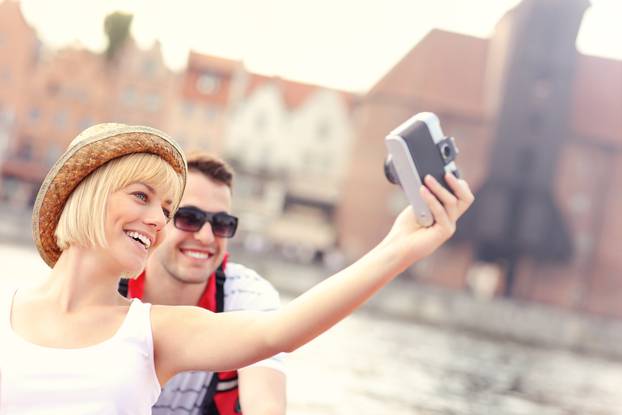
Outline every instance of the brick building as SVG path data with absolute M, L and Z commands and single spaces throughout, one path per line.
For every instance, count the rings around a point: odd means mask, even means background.
M 539 150 L 549 148 L 552 137 L 559 141 L 546 167 L 551 173 L 551 187 L 547 194 L 558 209 L 558 219 L 567 227 L 571 255 L 563 261 L 542 260 L 526 254 L 519 257 L 514 265 L 514 282 L 511 294 L 514 298 L 545 303 L 609 316 L 622 317 L 622 277 L 622 257 L 617 253 L 622 247 L 622 222 L 618 213 L 622 207 L 622 195 L 615 190 L 622 188 L 622 62 L 579 54 L 574 48 L 574 38 L 562 40 L 573 47 L 572 53 L 558 57 L 560 47 L 534 48 L 531 59 L 521 36 L 527 36 L 531 44 L 538 43 L 537 35 L 552 35 L 532 30 L 531 38 L 522 25 L 533 17 L 538 28 L 550 30 L 559 26 L 555 19 L 564 22 L 566 6 L 573 2 L 579 17 L 587 6 L 579 1 L 570 2 L 526 0 L 499 22 L 494 36 L 489 41 L 434 29 L 416 46 L 363 98 L 360 108 L 357 143 L 340 206 L 338 223 L 341 245 L 348 257 L 356 257 L 379 241 L 388 230 L 397 211 L 406 204 L 400 189 L 389 184 L 381 172 L 385 153 L 383 137 L 412 114 L 422 111 L 431 111 L 439 114 L 445 134 L 455 137 L 462 152 L 458 162 L 464 175 L 478 192 L 491 177 L 492 157 L 499 147 L 498 127 L 503 103 L 516 98 L 507 94 L 507 76 L 513 76 L 515 86 L 539 69 L 538 62 L 550 62 L 550 67 L 540 73 L 550 77 L 552 84 L 537 81 L 523 85 L 537 102 L 519 101 L 513 104 L 529 108 L 533 105 L 543 105 L 543 113 L 565 122 L 554 131 L 566 131 L 560 136 L 545 136 L 531 147 Z M 474 237 L 466 235 L 413 268 L 411 274 L 420 281 L 457 290 L 469 289 L 484 264 L 492 264 L 498 275 L 497 294 L 503 291 L 509 268 L 506 260 L 483 262 Z M 477 227 L 493 220 L 499 210 L 489 209 L 488 216 L 479 217 Z M 533 64 L 509 60 L 511 56 L 525 52 Z M 517 128 L 531 133 L 538 125 L 532 120 Z M 555 106 L 568 107 L 565 114 L 555 114 Z M 568 85 L 555 84 L 563 77 L 569 78 Z M 560 102 L 547 102 L 548 96 L 559 97 Z M 572 65 L 572 71 L 564 72 L 565 65 Z M 537 10 L 541 6 L 554 8 Z
M 0 3 L 0 160 L 7 160 L 19 155 L 18 144 L 12 140 L 19 128 L 18 121 L 19 114 L 23 113 L 28 104 L 24 91 L 28 85 L 38 63 L 41 47 L 34 30 L 27 25 L 20 11 L 19 3 L 12 1 L 5 1 Z M 4 195 L 2 182 L 0 184 L 0 196 Z M 12 189 L 10 182 L 8 190 L 14 193 L 16 189 Z M 29 169 L 24 169 L 24 175 L 28 173 Z M 9 182 L 13 175 L 9 171 Z
M 241 62 L 191 52 L 189 56 L 186 69 L 181 75 L 180 83 L 173 107 L 168 117 L 168 130 L 187 149 L 200 149 L 209 151 L 222 156 L 225 135 L 229 117 L 229 111 L 236 94 L 237 78 L 242 75 L 245 71 Z
M 300 259 L 308 261 L 318 254 L 334 250 L 337 240 L 334 224 L 336 207 L 353 141 L 352 116 L 355 99 L 352 94 L 279 78 L 241 72 L 236 80 L 237 93 L 231 107 L 226 135 L 224 154 L 235 165 L 238 172 L 236 181 L 235 205 L 246 219 L 242 223 L 240 232 L 255 240 L 267 239 L 271 244 Z
M 335 248 L 336 236 L 333 224 L 335 207 L 353 137 L 351 116 L 353 100 L 351 94 L 293 81 L 249 73 L 241 62 L 191 52 L 185 71 L 174 73 L 165 67 L 158 42 L 147 50 L 140 49 L 130 37 L 112 57 L 72 47 L 54 51 L 46 48 L 22 16 L 18 0 L 0 1 L 0 149 L 4 156 L 0 168 L 0 204 L 11 205 L 21 211 L 29 209 L 46 172 L 72 139 L 87 126 L 102 122 L 118 122 L 149 125 L 167 131 L 187 150 L 202 149 L 230 158 L 239 169 L 235 194 L 242 219 L 241 235 L 246 229 L 256 234 L 270 229 L 276 233 L 267 237 L 288 245 L 303 245 L 314 237 L 309 250 Z

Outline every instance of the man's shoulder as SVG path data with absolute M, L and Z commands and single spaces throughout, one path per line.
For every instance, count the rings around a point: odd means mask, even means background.
M 275 290 L 271 283 L 256 272 L 256 271 L 241 264 L 229 262 L 226 267 L 225 274 L 227 282 L 234 286 L 257 287 L 258 289 Z
M 225 271 L 226 280 L 225 285 L 225 308 L 230 311 L 234 310 L 249 309 L 272 309 L 277 308 L 280 302 L 278 293 L 271 283 L 261 276 L 254 270 L 243 265 L 229 262 Z

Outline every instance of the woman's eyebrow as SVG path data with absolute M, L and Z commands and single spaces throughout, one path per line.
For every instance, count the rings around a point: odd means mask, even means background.
M 157 194 L 156 190 L 150 185 L 148 183 L 142 182 L 136 182 L 146 187 L 151 194 Z M 173 203 L 171 199 L 167 199 L 163 201 L 165 203 L 163 204 L 172 205 L 172 203 Z

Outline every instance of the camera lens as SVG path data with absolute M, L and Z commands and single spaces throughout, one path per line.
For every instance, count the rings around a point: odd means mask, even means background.
M 444 144 L 443 146 L 442 144 L 441 151 L 442 157 L 446 160 L 451 158 L 453 154 L 453 151 L 450 145 L 448 144 Z
M 385 159 L 384 166 L 384 170 L 385 176 L 389 182 L 393 183 L 394 184 L 400 184 L 398 175 L 393 164 L 390 156 Z

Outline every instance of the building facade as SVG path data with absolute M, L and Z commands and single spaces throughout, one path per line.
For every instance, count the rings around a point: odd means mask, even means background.
M 567 28 L 562 25 L 577 24 L 587 5 L 581 2 L 525 0 L 500 21 L 492 38 L 487 40 L 436 30 L 431 32 L 362 99 L 354 156 L 339 207 L 338 227 L 343 249 L 349 258 L 354 258 L 377 243 L 388 230 L 397 211 L 406 204 L 399 188 L 388 183 L 381 171 L 385 153 L 383 139 L 386 134 L 414 113 L 427 110 L 438 114 L 445 134 L 455 137 L 461 150 L 457 163 L 485 206 L 472 210 L 486 213 L 464 218 L 453 241 L 430 258 L 416 265 L 409 273 L 419 281 L 456 290 L 472 290 L 559 306 L 618 318 L 622 317 L 622 303 L 618 300 L 622 287 L 622 257 L 616 254 L 622 245 L 622 222 L 619 218 L 622 154 L 622 62 L 579 54 L 573 47 L 578 26 Z M 488 181 L 504 176 L 510 180 L 503 186 L 515 186 L 509 195 L 524 195 L 507 204 L 501 196 L 481 197 Z M 480 235 L 495 235 L 508 220 L 515 222 L 510 231 L 502 230 L 496 244 L 482 254 Z M 504 256 L 503 238 L 538 249 L 520 251 L 515 259 Z M 519 173 L 504 170 L 514 165 L 512 159 L 527 154 Z M 553 223 L 563 223 L 565 232 L 547 230 Z M 504 104 L 513 108 L 503 121 L 501 116 Z M 556 34 L 563 45 L 551 45 L 549 37 Z M 556 209 L 540 208 L 539 200 L 546 200 Z M 543 47 L 531 48 L 541 36 Z M 565 249 L 568 255 L 552 255 Z M 359 225 L 360 218 L 365 218 L 365 226 Z
M 191 52 L 184 71 L 175 74 L 165 66 L 158 42 L 146 50 L 138 47 L 129 37 L 113 56 L 95 53 L 78 47 L 50 50 L 38 40 L 35 32 L 22 17 L 18 0 L 0 1 L 0 152 L 1 157 L 0 202 L 21 211 L 30 210 L 44 175 L 73 138 L 86 127 L 100 122 L 117 122 L 149 125 L 167 132 L 176 138 L 185 150 L 206 150 L 230 160 L 238 170 L 235 196 L 237 213 L 242 217 L 241 235 L 263 238 L 271 244 L 289 246 L 313 255 L 319 250 L 333 249 L 337 242 L 334 226 L 334 212 L 353 141 L 351 114 L 353 99 L 350 94 L 307 84 L 250 73 L 241 62 Z

